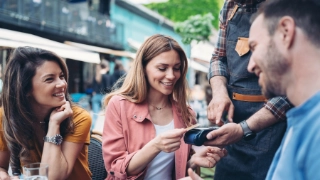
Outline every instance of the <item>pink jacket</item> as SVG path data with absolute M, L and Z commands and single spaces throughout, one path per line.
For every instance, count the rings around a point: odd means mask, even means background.
M 146 102 L 138 104 L 133 103 L 118 95 L 112 97 L 106 109 L 105 121 L 104 126 L 102 147 L 105 166 L 108 173 L 107 179 L 143 179 L 146 170 L 135 176 L 127 176 L 126 169 L 131 159 L 135 154 L 139 150 L 147 143 L 155 137 L 155 129 L 152 122 L 150 121 L 151 117 L 148 111 L 148 105 Z M 175 174 L 177 179 L 185 177 L 188 157 L 190 152 L 190 145 L 184 143 L 184 142 L 182 137 L 180 148 L 175 153 Z M 172 105 L 173 109 L 174 123 L 175 128 L 186 128 L 175 106 Z

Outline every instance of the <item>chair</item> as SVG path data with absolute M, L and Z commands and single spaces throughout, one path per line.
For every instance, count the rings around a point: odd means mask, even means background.
M 105 168 L 103 159 L 102 154 L 102 135 L 101 133 L 96 131 L 92 131 L 90 140 L 90 144 L 88 148 L 89 153 L 88 151 L 89 168 L 92 174 L 92 180 L 104 180 L 107 176 L 107 172 Z

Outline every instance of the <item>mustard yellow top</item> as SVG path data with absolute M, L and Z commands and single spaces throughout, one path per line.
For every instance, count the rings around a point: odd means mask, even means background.
M 90 114 L 85 110 L 76 106 L 72 106 L 73 113 L 74 133 L 65 135 L 63 138 L 64 141 L 76 143 L 85 143 L 74 165 L 73 171 L 71 173 L 68 180 L 91 180 L 91 173 L 89 169 L 88 158 L 88 146 L 90 142 L 90 136 L 91 118 Z M 3 109 L 0 107 L 0 151 L 8 151 L 7 143 L 4 138 L 4 134 L 2 126 Z M 31 155 L 34 162 L 41 162 L 42 149 L 37 148 L 31 151 Z

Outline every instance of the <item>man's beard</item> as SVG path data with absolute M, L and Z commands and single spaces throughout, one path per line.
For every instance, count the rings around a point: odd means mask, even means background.
M 280 94 L 275 92 L 274 88 L 272 88 L 271 89 L 270 84 L 267 84 L 265 88 L 262 88 L 262 93 L 267 99 L 271 99 L 271 98 L 279 96 Z
M 272 98 L 278 96 L 285 95 L 285 92 L 281 86 L 281 82 L 282 76 L 287 70 L 289 66 L 285 58 L 278 50 L 275 46 L 274 41 L 270 40 L 265 60 L 266 68 L 265 76 L 265 87 L 262 88 L 262 92 L 267 99 Z

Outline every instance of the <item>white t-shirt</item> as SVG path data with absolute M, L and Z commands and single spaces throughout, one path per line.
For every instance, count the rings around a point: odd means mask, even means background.
M 171 180 L 172 178 L 172 174 L 174 166 L 174 152 L 168 153 L 161 151 L 149 164 L 147 168 L 147 171 L 144 179 L 157 180 Z M 169 130 L 175 129 L 174 128 L 174 121 L 172 120 L 169 124 L 162 126 L 161 126 L 154 124 L 156 132 L 156 135 L 158 135 Z

